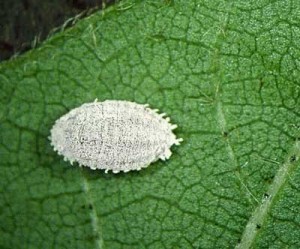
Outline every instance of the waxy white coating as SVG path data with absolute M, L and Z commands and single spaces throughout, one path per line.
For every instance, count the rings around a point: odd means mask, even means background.
M 122 171 L 127 172 L 133 170 L 139 170 L 148 166 L 159 159 L 164 160 L 168 159 L 171 155 L 170 147 L 173 145 L 179 145 L 182 139 L 177 139 L 172 130 L 178 127 L 169 123 L 170 118 L 163 118 L 164 114 L 158 114 L 157 110 L 153 110 L 147 107 L 149 106 L 127 101 L 107 100 L 103 102 L 96 102 L 83 104 L 79 107 L 72 110 L 57 120 L 51 130 L 51 134 L 50 139 L 55 151 L 64 156 L 64 160 L 69 160 L 72 164 L 75 160 L 81 166 L 86 166 L 92 169 L 104 169 L 107 173 L 110 169 L 114 174 Z

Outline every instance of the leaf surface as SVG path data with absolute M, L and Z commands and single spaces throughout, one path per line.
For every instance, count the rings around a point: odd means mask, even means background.
M 262 1 L 127 1 L 78 22 L 73 28 L 55 35 L 38 48 L 20 57 L 0 65 L 0 166 L 0 248 L 230 248 L 300 248 L 300 153 L 299 70 L 300 6 L 293 0 L 275 1 Z M 167 162 L 160 161 L 141 171 L 115 175 L 70 165 L 54 152 L 48 140 L 49 132 L 55 120 L 71 109 L 96 98 L 128 100 L 143 103 L 167 113 L 178 127 L 176 134 L 185 140 L 180 147 L 172 147 L 173 155 Z

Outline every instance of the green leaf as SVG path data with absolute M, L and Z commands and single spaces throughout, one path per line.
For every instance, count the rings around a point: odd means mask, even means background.
M 298 141 L 300 125 L 299 97 L 300 93 L 300 52 L 299 48 L 300 30 L 300 6 L 293 0 L 274 1 L 127 1 L 78 22 L 73 28 L 55 35 L 38 48 L 20 57 L 0 65 L 0 161 L 0 248 L 235 248 L 300 248 L 300 141 Z M 140 103 L 149 103 L 151 107 L 167 113 L 179 127 L 175 132 L 185 140 L 181 146 L 174 147 L 171 159 L 165 162 L 160 161 L 141 171 L 115 175 L 70 165 L 54 152 L 48 140 L 49 132 L 55 120 L 69 110 L 95 98 L 131 100 Z

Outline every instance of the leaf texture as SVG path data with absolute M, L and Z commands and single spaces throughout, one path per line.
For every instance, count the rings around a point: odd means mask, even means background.
M 235 248 L 300 248 L 300 153 L 299 70 L 300 6 L 293 0 L 273 1 L 154 1 L 125 1 L 80 21 L 72 28 L 55 35 L 39 47 L 20 57 L 0 65 L 0 232 L 0 248 Z M 169 161 L 156 163 L 141 171 L 115 175 L 71 166 L 53 151 L 48 139 L 50 129 L 57 118 L 85 102 L 112 99 L 135 101 L 168 113 L 174 123 L 178 124 L 177 136 L 185 139 L 181 146 L 172 148 L 173 154 Z

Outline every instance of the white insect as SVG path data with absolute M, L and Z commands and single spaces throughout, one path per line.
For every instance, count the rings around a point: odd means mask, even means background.
M 122 171 L 127 172 L 131 170 L 139 170 L 160 159 L 163 160 L 169 159 L 171 155 L 170 147 L 174 144 L 178 146 L 183 139 L 177 139 L 172 130 L 178 126 L 169 123 L 170 118 L 163 118 L 165 114 L 157 114 L 158 110 L 151 110 L 148 106 L 126 101 L 107 100 L 99 103 L 96 99 L 95 102 L 83 104 L 79 107 L 72 110 L 57 120 L 52 128 L 50 139 L 55 151 L 71 162 L 77 161 L 80 166 L 86 166 L 92 169 L 105 169 L 106 174 L 110 169 L 114 174 Z

